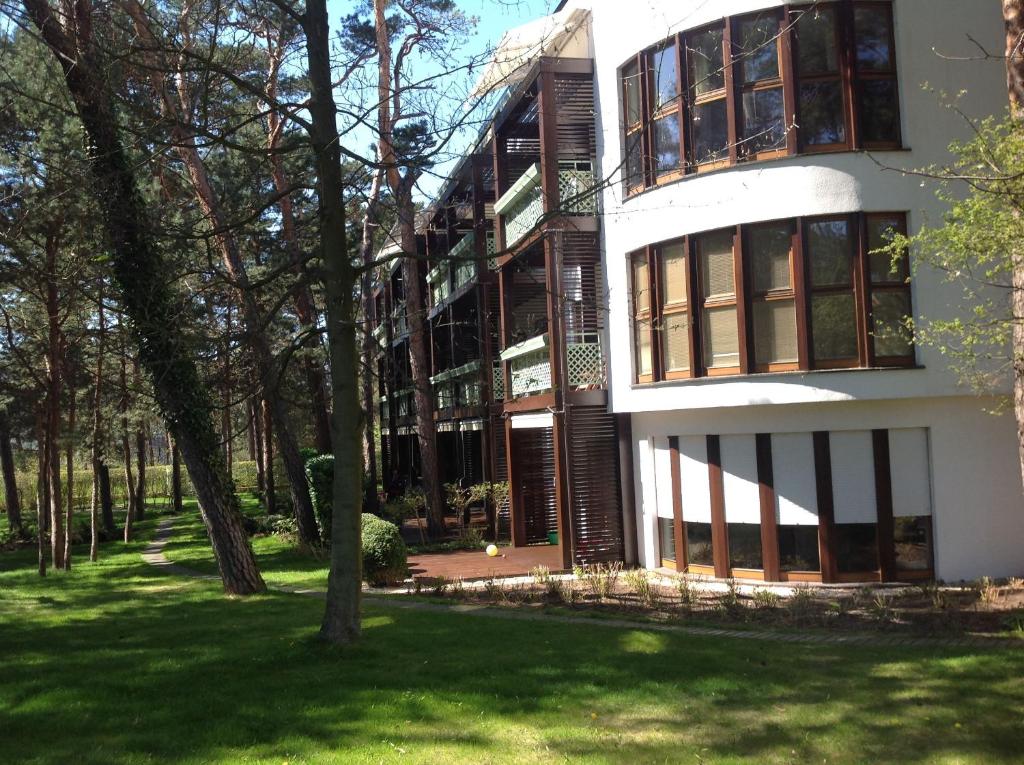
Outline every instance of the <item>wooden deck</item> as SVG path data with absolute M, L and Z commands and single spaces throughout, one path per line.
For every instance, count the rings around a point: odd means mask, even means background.
M 540 545 L 525 547 L 501 547 L 499 555 L 493 558 L 489 557 L 482 551 L 460 551 L 409 556 L 410 575 L 416 579 L 434 580 L 440 578 L 469 580 L 496 577 L 526 576 L 535 567 L 544 566 L 553 572 L 562 570 L 561 548 L 557 545 Z

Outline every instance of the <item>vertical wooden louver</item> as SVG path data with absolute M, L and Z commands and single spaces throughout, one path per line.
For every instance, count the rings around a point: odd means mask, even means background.
M 558 530 L 555 485 L 555 467 L 553 433 L 551 428 L 530 428 L 512 430 L 512 446 L 519 501 L 516 508 L 525 528 L 525 537 L 527 544 L 543 543 L 548 541 L 548 533 Z
M 576 159 L 589 160 L 594 155 L 595 137 L 594 90 L 592 75 L 578 76 L 555 76 L 555 95 L 557 118 L 557 151 L 559 159 Z
M 615 417 L 602 406 L 580 406 L 570 408 L 571 418 L 569 443 L 570 497 L 574 543 L 574 563 L 588 563 L 622 561 L 624 554 L 623 524 L 621 503 L 619 457 Z

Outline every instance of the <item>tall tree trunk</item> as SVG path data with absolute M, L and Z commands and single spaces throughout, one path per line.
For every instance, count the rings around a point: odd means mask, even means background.
M 428 533 L 435 539 L 445 533 L 444 511 L 445 507 L 439 475 L 436 424 L 434 420 L 425 305 L 422 292 L 415 228 L 415 209 L 412 192 L 417 176 L 408 167 L 403 177 L 395 147 L 395 125 L 401 115 L 392 65 L 390 36 L 386 19 L 387 0 L 374 0 L 376 42 L 378 54 L 378 127 L 380 139 L 380 161 L 385 170 L 398 215 L 399 235 L 403 256 L 402 266 L 407 318 L 409 329 L 409 353 L 423 488 L 426 496 Z
M 377 351 L 377 346 L 371 331 L 371 318 L 373 314 L 373 299 L 372 292 L 375 234 L 379 224 L 377 219 L 380 193 L 383 182 L 384 171 L 381 167 L 375 174 L 367 200 L 363 223 L 360 250 L 360 261 L 363 270 L 360 277 L 361 307 L 361 340 L 362 346 L 361 385 L 362 408 L 364 419 L 362 445 L 365 476 L 365 481 L 368 486 L 364 500 L 367 512 L 376 513 L 378 509 L 377 487 L 378 481 L 378 470 L 374 435 L 375 425 L 374 380 L 376 370 L 374 361 Z
M 3 480 L 6 512 L 9 530 L 20 535 L 23 529 L 20 498 L 18 492 L 17 481 L 11 439 L 10 424 L 6 410 L 0 409 L 0 470 Z
M 37 569 L 40 576 L 45 578 L 47 571 L 46 552 L 46 529 L 49 510 L 46 445 L 46 429 L 44 412 L 40 409 L 36 414 L 37 450 L 37 476 L 36 499 L 37 529 Z
M 136 432 L 136 465 L 135 510 L 134 519 L 140 521 L 145 519 L 145 508 L 147 487 L 146 480 L 147 456 L 147 438 L 145 425 L 140 424 Z
M 46 278 L 47 344 L 46 365 L 47 369 L 46 414 L 46 434 L 47 480 L 50 505 L 50 532 L 52 568 L 59 569 L 64 567 L 64 536 L 59 445 L 61 420 L 60 415 L 61 409 L 60 402 L 62 386 L 62 345 L 56 270 L 58 246 L 54 238 L 49 238 L 46 247 Z
M 105 533 L 108 538 L 112 538 L 116 532 L 116 525 L 113 513 L 113 501 L 111 488 L 110 471 L 109 467 L 104 460 L 100 465 L 100 479 L 99 486 L 101 515 L 103 528 Z
M 266 503 L 265 465 L 264 461 L 262 404 L 257 398 L 251 397 L 249 402 L 250 412 L 250 424 L 257 471 L 257 488 L 260 498 Z
M 310 333 L 304 343 L 311 353 L 302 357 L 301 363 L 307 386 L 313 422 L 315 443 L 319 453 L 324 454 L 331 452 L 331 433 L 325 380 L 323 367 L 312 351 L 319 351 L 322 347 L 319 333 L 315 331 L 317 322 L 315 303 L 308 282 L 300 278 L 293 290 L 293 300 L 301 332 Z M 267 108 L 268 147 L 274 188 L 280 195 L 281 233 L 296 275 L 302 277 L 304 270 L 302 251 L 296 229 L 294 211 L 282 154 L 278 151 L 285 124 L 284 118 L 275 109 Z M 276 30 L 268 36 L 269 63 L 266 89 L 269 102 L 277 101 L 279 76 L 287 41 L 283 40 L 281 31 Z
M 74 485 L 74 443 L 76 423 L 76 404 L 77 398 L 74 386 L 69 386 L 68 391 L 69 395 L 68 424 L 66 451 L 66 505 L 64 563 L 65 570 L 70 570 L 72 566 L 72 545 L 75 496 Z
M 360 432 L 362 426 L 357 379 L 359 358 L 356 344 L 354 298 L 356 279 L 348 254 L 345 225 L 344 188 L 341 172 L 340 138 L 337 129 L 331 61 L 331 44 L 326 0 L 307 0 L 302 22 L 306 36 L 309 80 L 311 95 L 309 106 L 311 125 L 310 136 L 315 162 L 319 203 L 321 261 L 323 266 L 328 342 L 330 351 L 332 406 L 331 428 L 334 465 L 330 570 L 325 608 L 320 633 L 324 639 L 341 645 L 357 641 L 360 632 L 361 582 L 362 578 L 361 547 L 362 474 Z
M 262 440 L 264 491 L 264 502 L 267 514 L 272 515 L 277 514 L 274 460 L 273 422 L 268 412 L 269 405 L 265 399 L 261 399 L 261 404 Z
M 1018 437 L 1018 446 L 1021 475 L 1024 481 L 1024 245 L 1018 245 L 1012 256 L 1013 269 L 1011 306 L 1013 321 L 1012 344 L 1014 382 L 1013 387 L 1014 406 Z M 1013 118 L 1019 123 L 1024 123 L 1024 0 L 1003 0 L 1002 5 L 1006 35 L 1006 61 L 1008 97 Z
M 103 372 L 106 337 L 103 282 L 101 280 L 98 298 L 98 326 L 93 398 L 93 418 L 91 440 L 92 492 L 90 510 L 90 560 L 94 562 L 98 559 L 98 555 L 102 473 L 104 454 L 104 439 L 102 410 Z
M 125 520 L 123 530 L 123 538 L 126 543 L 131 540 L 132 522 L 137 513 L 136 506 L 135 484 L 133 476 L 128 410 L 127 359 L 127 350 L 122 339 L 122 350 L 120 372 L 121 396 L 120 403 L 121 415 L 121 440 L 126 490 L 126 497 Z
M 180 454 L 175 440 L 168 433 L 168 441 L 170 448 L 171 478 L 171 488 L 172 510 L 174 514 L 181 514 L 183 511 L 183 504 Z
M 85 132 L 96 195 L 108 236 L 114 279 L 127 314 L 131 316 L 143 366 L 151 378 L 156 397 L 169 429 L 178 441 L 198 498 L 226 591 L 237 595 L 266 591 L 243 526 L 238 501 L 211 421 L 212 401 L 199 375 L 189 347 L 175 331 L 178 307 L 165 278 L 166 268 L 152 238 L 152 231 L 131 165 L 121 143 L 111 94 L 101 73 L 106 71 L 89 37 L 91 9 L 86 0 L 74 5 L 78 16 L 72 40 L 45 0 L 23 0 L 27 13 L 61 67 Z
M 222 437 L 224 445 L 225 457 L 229 473 L 233 471 L 233 430 L 231 412 L 232 395 L 231 374 L 231 345 L 232 323 L 232 308 L 229 301 L 226 309 L 223 369 L 222 368 L 223 380 L 222 427 Z
M 173 145 L 176 153 L 187 171 L 197 203 L 215 233 L 213 237 L 226 272 L 238 290 L 241 319 L 264 398 L 267 401 L 292 498 L 299 538 L 304 544 L 317 544 L 320 540 L 304 466 L 284 401 L 276 392 L 279 374 L 263 325 L 261 314 L 237 241 L 218 201 L 207 169 L 193 136 L 187 129 L 188 117 L 181 105 L 192 102 L 192 94 L 187 91 L 189 78 L 184 76 L 176 78 L 177 99 L 173 95 L 173 69 L 159 61 L 154 61 L 151 71 L 156 92 L 164 115 L 170 120 Z M 133 19 L 136 32 L 153 53 L 166 49 L 154 35 L 145 12 L 138 0 L 122 0 L 122 4 Z

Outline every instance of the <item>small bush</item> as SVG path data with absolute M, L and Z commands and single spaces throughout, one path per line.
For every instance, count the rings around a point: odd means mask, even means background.
M 634 592 L 641 603 L 648 608 L 655 608 L 658 604 L 659 599 L 657 590 L 649 577 L 648 572 L 644 569 L 635 569 L 625 572 L 625 580 L 628 588 Z
M 574 567 L 574 574 L 583 581 L 590 590 L 592 594 L 603 600 L 608 598 L 614 590 L 617 580 L 622 568 L 621 563 L 616 563 L 578 566 Z
M 675 583 L 676 591 L 680 601 L 679 606 L 684 610 L 690 610 L 696 606 L 698 602 L 698 593 L 686 576 L 680 576 Z
M 753 593 L 753 603 L 756 608 L 771 610 L 779 607 L 781 600 L 781 596 L 776 592 L 769 589 L 756 589 Z
M 404 580 L 408 573 L 407 560 L 407 549 L 397 526 L 387 522 L 372 514 L 362 514 L 362 549 L 364 578 L 372 585 L 383 585 L 396 583 Z
M 807 619 L 814 613 L 815 605 L 815 601 L 814 597 L 810 591 L 806 589 L 800 588 L 795 591 L 786 604 L 788 613 L 794 622 L 799 623 Z
M 334 459 L 333 455 L 319 455 L 306 461 L 306 473 L 309 483 L 311 497 L 324 543 L 329 544 L 331 538 L 333 502 Z

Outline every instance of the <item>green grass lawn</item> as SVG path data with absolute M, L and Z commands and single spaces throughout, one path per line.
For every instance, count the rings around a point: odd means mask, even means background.
M 322 605 L 316 598 L 279 594 L 243 600 L 224 598 L 217 583 L 169 577 L 141 563 L 138 543 L 105 545 L 100 563 L 88 564 L 80 554 L 74 572 L 37 579 L 30 551 L 0 555 L 0 763 L 409 763 L 570 762 L 603 763 L 1021 763 L 1024 744 L 1024 652 L 962 649 L 921 650 L 816 646 L 694 637 L 616 628 L 502 620 L 490 617 L 406 610 L 375 603 L 366 608 L 363 642 L 351 649 L 325 646 L 316 637 Z M 263 561 L 271 581 L 288 578 L 286 559 L 270 550 Z M 188 557 L 189 540 L 177 547 L 178 560 Z M 152 530 L 154 520 L 141 524 L 141 535 Z

